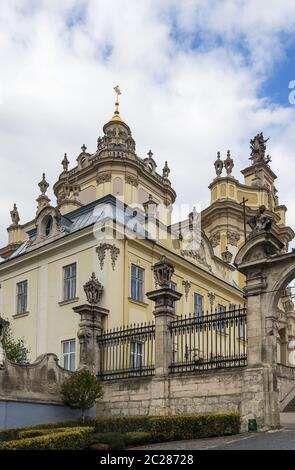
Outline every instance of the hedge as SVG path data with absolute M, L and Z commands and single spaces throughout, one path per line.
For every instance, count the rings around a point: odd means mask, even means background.
M 47 435 L 52 433 L 63 432 L 67 431 L 69 429 L 73 429 L 71 428 L 58 428 L 48 429 L 44 428 L 46 429 L 24 429 L 20 430 L 18 434 L 17 439 L 31 438 L 36 437 Z
M 51 430 L 55 431 L 57 429 L 69 428 L 78 427 L 90 427 L 95 426 L 95 418 L 86 418 L 84 422 L 81 420 L 75 420 L 62 422 L 52 423 L 39 424 L 34 426 L 30 426 L 21 428 L 13 428 L 0 430 L 0 442 L 17 439 L 20 437 L 20 433 L 25 432 L 23 431 Z
M 51 432 L 46 435 L 35 437 L 21 439 L 5 442 L 0 445 L 0 450 L 82 450 L 86 448 L 90 441 L 91 435 L 93 432 L 93 428 L 87 427 L 77 427 L 55 432 Z
M 97 433 L 114 432 L 124 434 L 130 432 L 146 432 L 151 434 L 153 440 L 160 441 L 191 439 L 210 437 L 234 434 L 238 434 L 240 429 L 240 415 L 237 413 L 217 413 L 213 414 L 178 415 L 172 416 L 152 416 L 116 417 L 96 418 L 95 430 Z

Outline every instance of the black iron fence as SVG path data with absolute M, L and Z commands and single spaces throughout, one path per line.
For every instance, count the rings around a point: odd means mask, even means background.
M 233 307 L 226 311 L 216 311 L 205 315 L 201 313 L 178 319 L 174 321 L 170 324 L 170 330 L 172 338 L 173 358 L 170 368 L 170 373 L 193 372 L 214 369 L 245 366 L 247 362 L 247 322 L 246 309 L 239 307 L 237 308 Z
M 100 376 L 102 380 L 117 379 L 131 377 L 135 377 L 150 376 L 154 374 L 155 364 L 155 325 L 152 323 L 146 323 L 139 325 L 133 325 L 108 331 L 101 335 L 99 339 L 100 355 Z

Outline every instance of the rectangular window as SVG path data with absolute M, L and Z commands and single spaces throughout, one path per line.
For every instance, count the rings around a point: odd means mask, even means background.
M 75 338 L 71 340 L 63 341 L 62 344 L 62 363 L 64 368 L 71 371 L 74 371 L 76 367 L 76 343 Z
M 199 319 L 201 319 L 203 312 L 203 301 L 204 299 L 202 295 L 195 293 L 194 296 L 194 315 Z
M 225 330 L 225 321 L 221 319 L 225 318 L 224 317 L 225 307 L 223 305 L 219 304 L 218 305 L 218 311 L 217 309 L 218 317 L 218 330 L 222 332 L 226 331 Z
M 144 269 L 141 268 L 133 264 L 131 266 L 131 299 L 143 302 L 144 280 Z
M 169 288 L 170 288 L 174 291 L 178 290 L 177 289 L 177 284 L 173 282 L 170 282 L 169 284 Z M 175 302 L 174 300 L 173 305 L 174 312 L 176 312 L 176 300 Z
M 131 349 L 130 351 L 131 355 L 130 360 L 132 369 L 138 369 L 142 368 L 143 362 L 143 343 L 139 342 L 135 342 L 131 343 Z
M 76 263 L 74 263 L 63 268 L 64 286 L 64 301 L 75 299 L 76 295 Z
M 21 282 L 17 284 L 17 314 L 21 314 L 27 312 L 27 306 L 28 286 L 28 282 L 27 280 Z

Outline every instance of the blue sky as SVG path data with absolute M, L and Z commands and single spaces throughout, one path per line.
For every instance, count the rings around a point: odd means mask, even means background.
M 270 137 L 268 152 L 272 157 L 272 168 L 278 175 L 277 184 L 280 202 L 289 206 L 288 222 L 295 227 L 294 161 L 295 135 L 295 106 L 288 102 L 288 83 L 295 78 L 295 4 L 293 0 L 259 0 L 259 8 L 255 0 L 137 0 L 12 0 L 0 3 L 0 53 L 2 65 L 0 79 L 0 133 L 1 145 L 0 160 L 2 171 L 0 175 L 0 240 L 3 245 L 6 240 L 6 228 L 10 222 L 9 212 L 14 202 L 18 205 L 22 223 L 34 218 L 41 176 L 44 171 L 51 185 L 50 194 L 53 202 L 52 186 L 59 176 L 63 155 L 66 151 L 73 167 L 83 142 L 93 153 L 104 123 L 112 116 L 114 104 L 113 86 L 119 84 L 121 88 L 121 114 L 131 128 L 136 142 L 138 155 L 144 157 L 151 147 L 160 172 L 166 159 L 171 169 L 171 180 L 177 192 L 179 202 L 205 207 L 210 201 L 208 185 L 215 176 L 213 164 L 218 150 L 225 159 L 227 149 L 231 150 L 235 162 L 234 175 L 241 180 L 240 170 L 249 164 L 249 140 L 259 131 Z

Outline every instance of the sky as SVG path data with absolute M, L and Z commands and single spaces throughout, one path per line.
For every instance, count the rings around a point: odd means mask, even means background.
M 178 202 L 205 208 L 210 202 L 209 184 L 215 176 L 214 163 L 218 150 L 224 159 L 229 148 L 235 164 L 233 175 L 241 180 L 240 170 L 249 165 L 249 139 L 262 130 L 269 139 L 267 151 L 272 157 L 271 167 L 278 176 L 277 185 L 280 203 L 288 206 L 287 223 L 295 228 L 295 186 L 294 182 L 295 116 L 295 100 L 289 100 L 289 83 L 295 79 L 295 0 L 184 0 L 8 0 L 0 0 L 0 143 L 0 246 L 7 243 L 6 227 L 11 223 L 9 213 L 16 202 L 23 223 L 34 218 L 39 192 L 38 184 L 44 171 L 50 186 L 49 196 L 55 204 L 52 187 L 62 170 L 61 161 L 66 151 L 72 168 L 84 142 L 90 153 L 95 152 L 97 139 L 102 133 L 102 126 L 114 115 L 114 86 L 119 84 L 122 91 L 120 98 L 121 115 L 131 128 L 139 156 L 144 157 L 151 148 L 160 173 L 166 159 L 171 170 L 170 178 L 178 196 Z

